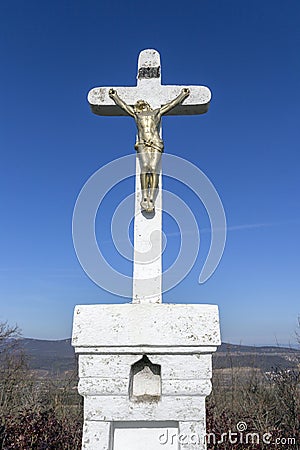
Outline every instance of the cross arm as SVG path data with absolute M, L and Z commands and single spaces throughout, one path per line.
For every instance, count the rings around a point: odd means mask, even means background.
M 171 102 L 167 103 L 160 108 L 160 116 L 167 114 L 169 112 L 182 102 L 188 97 L 190 92 L 189 89 L 182 89 L 181 93 L 174 99 Z
M 113 99 L 114 103 L 118 106 L 128 114 L 133 117 L 134 117 L 134 111 L 133 107 L 125 103 L 119 96 L 116 90 L 112 89 L 110 89 L 109 92 L 109 97 Z
M 168 115 L 185 115 L 202 114 L 207 112 L 211 98 L 211 92 L 206 86 L 187 86 L 169 85 L 151 86 L 147 86 L 113 87 L 117 91 L 120 98 L 128 105 L 133 106 L 139 100 L 145 100 L 151 105 L 151 100 L 155 97 L 161 106 L 171 102 L 180 94 L 183 88 L 188 88 L 191 94 L 181 103 L 165 114 Z M 117 106 L 109 96 L 109 91 L 112 87 L 100 87 L 92 89 L 88 95 L 88 99 L 92 112 L 97 115 L 110 116 L 126 116 L 127 113 Z
M 190 85 L 186 86 L 169 85 L 161 87 L 164 88 L 164 92 L 162 105 L 169 103 L 181 94 L 182 89 L 189 89 L 190 93 L 188 97 L 176 106 L 166 113 L 166 115 L 195 115 L 206 113 L 208 110 L 211 98 L 211 92 L 208 88 L 204 86 Z
M 93 113 L 97 115 L 110 116 L 128 116 L 128 113 L 114 102 L 114 100 L 109 96 L 109 92 L 112 87 L 99 87 L 91 90 L 88 94 L 88 101 L 90 106 Z M 123 102 L 128 105 L 133 106 L 139 98 L 136 99 L 135 90 L 136 92 L 136 87 L 113 87 L 112 89 L 116 90 L 119 98 L 121 98 Z

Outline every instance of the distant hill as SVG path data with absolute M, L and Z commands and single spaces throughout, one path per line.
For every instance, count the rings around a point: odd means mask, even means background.
M 28 357 L 28 362 L 31 369 L 50 372 L 61 372 L 75 369 L 77 365 L 74 349 L 71 345 L 71 339 L 59 340 L 41 340 L 25 338 L 18 341 Z
M 224 369 L 232 367 L 251 367 L 260 369 L 265 372 L 274 370 L 274 368 L 287 369 L 292 369 L 299 367 L 300 359 L 300 350 L 295 349 L 271 346 L 256 347 L 252 346 L 237 345 L 222 343 L 213 357 L 213 363 L 215 368 L 220 369 Z M 65 371 L 76 369 L 77 365 L 74 349 L 71 345 L 71 339 L 49 341 L 25 338 L 18 341 L 28 356 L 28 362 L 31 369 L 35 370 L 44 371 L 47 373 L 59 373 Z
M 213 363 L 215 368 L 226 369 L 226 368 L 237 367 L 243 368 L 247 367 L 260 369 L 264 372 L 269 372 L 275 369 L 292 369 L 299 368 L 300 362 L 300 350 L 290 348 L 270 346 L 262 346 L 260 347 L 237 345 L 222 343 L 217 352 L 213 356 Z

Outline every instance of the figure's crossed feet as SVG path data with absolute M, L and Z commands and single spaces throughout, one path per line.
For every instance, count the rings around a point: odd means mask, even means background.
M 151 199 L 144 198 L 141 202 L 140 204 L 142 209 L 143 210 L 149 213 L 154 211 L 154 201 Z
M 154 210 L 154 203 L 153 199 L 149 199 L 148 202 L 148 207 L 147 212 L 153 212 Z

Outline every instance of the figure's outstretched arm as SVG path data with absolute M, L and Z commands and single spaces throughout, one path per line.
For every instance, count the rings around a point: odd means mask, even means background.
M 183 88 L 181 92 L 175 99 L 168 103 L 164 105 L 160 108 L 160 114 L 161 116 L 167 113 L 168 112 L 183 101 L 186 98 L 190 95 L 190 90 L 187 88 Z
M 117 105 L 130 115 L 134 117 L 134 110 L 131 106 L 126 104 L 118 95 L 116 90 L 112 88 L 109 91 L 109 97 L 112 98 L 116 105 Z

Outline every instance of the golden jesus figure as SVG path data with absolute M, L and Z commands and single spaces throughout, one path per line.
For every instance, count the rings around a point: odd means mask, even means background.
M 183 88 L 181 92 L 175 99 L 159 108 L 153 110 L 147 102 L 139 99 L 133 107 L 125 103 L 118 95 L 115 89 L 109 89 L 109 95 L 117 105 L 134 118 L 137 126 L 138 132 L 135 148 L 138 154 L 140 163 L 141 171 L 140 177 L 142 194 L 141 209 L 147 212 L 153 212 L 154 208 L 155 196 L 157 191 L 159 180 L 159 165 L 164 147 L 164 143 L 160 136 L 160 129 L 161 117 L 183 101 L 183 100 L 189 96 L 190 92 L 188 88 Z

